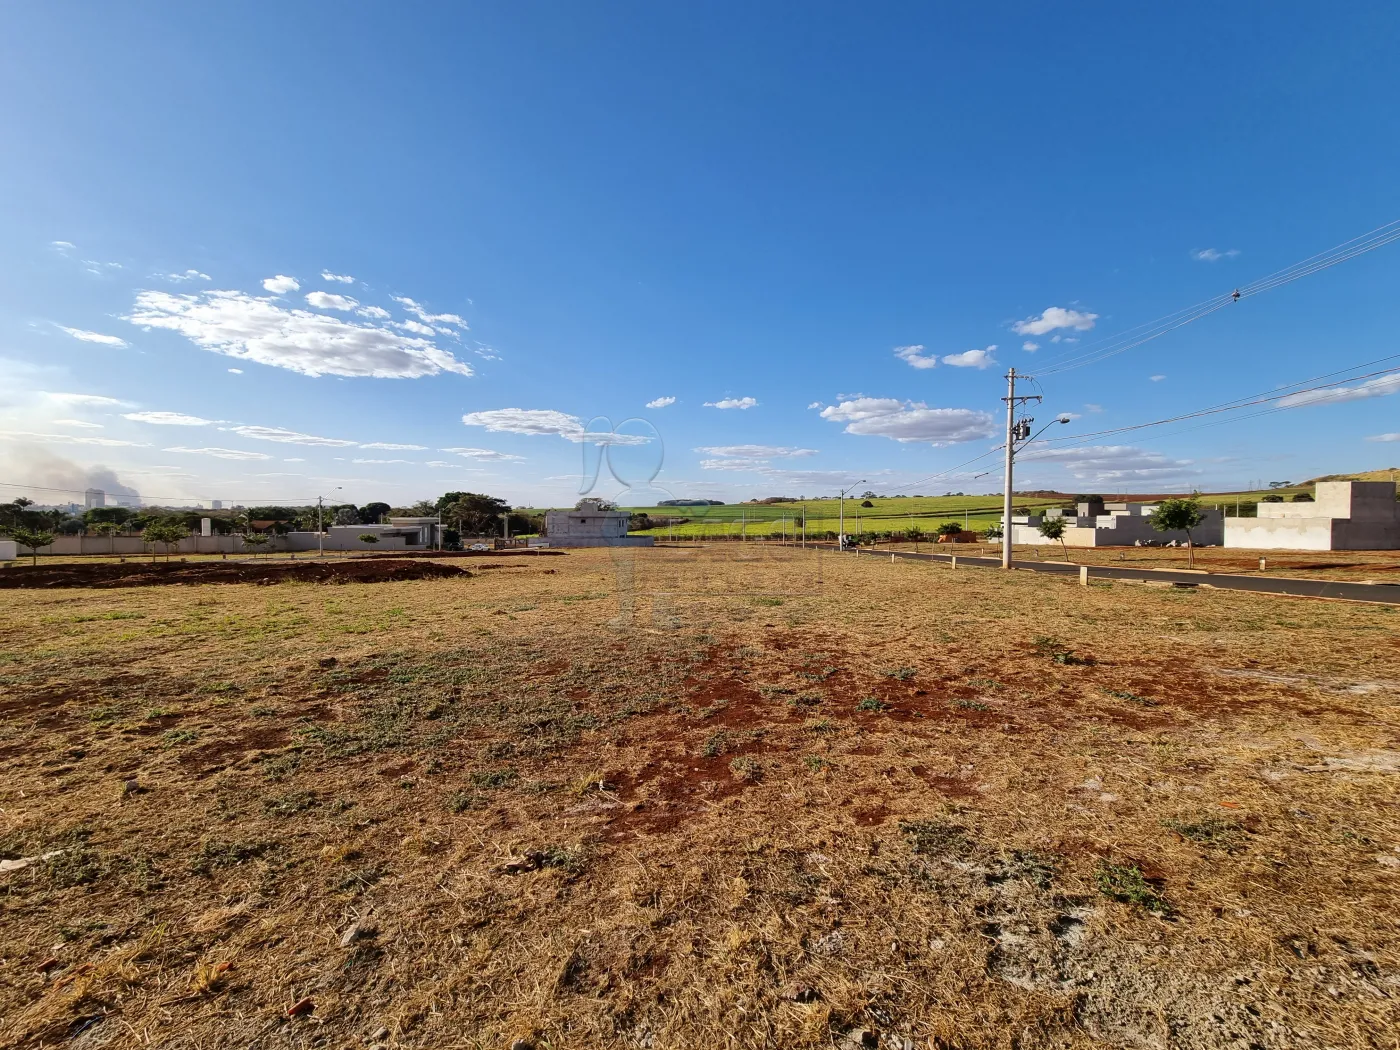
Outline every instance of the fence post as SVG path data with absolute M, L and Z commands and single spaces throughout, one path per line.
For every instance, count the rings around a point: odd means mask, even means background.
M 1088 565 L 1081 565 L 1079 571 L 1079 581 L 1081 586 L 1086 587 L 1088 586 Z

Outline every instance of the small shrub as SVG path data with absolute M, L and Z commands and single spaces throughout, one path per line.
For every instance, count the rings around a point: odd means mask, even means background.
M 484 804 L 485 798 L 476 791 L 459 790 L 446 798 L 446 806 L 452 813 L 461 813 L 471 809 L 479 808 Z
M 313 792 L 291 792 L 285 795 L 266 798 L 263 801 L 263 809 L 267 814 L 277 816 L 291 816 L 315 807 L 319 802 Z
M 170 747 L 192 743 L 197 740 L 199 735 L 196 731 L 188 729 L 170 729 L 161 736 L 165 746 Z
M 972 700 L 962 699 L 956 701 L 954 706 L 960 709 L 978 711 L 986 711 L 990 710 L 990 706 L 978 700 Z
M 1174 820 L 1163 820 L 1162 825 L 1186 839 L 1211 849 L 1233 852 L 1240 848 L 1241 826 L 1233 822 L 1212 817 L 1207 817 L 1195 822 L 1185 822 Z
M 742 755 L 732 760 L 730 764 L 730 770 L 736 779 L 753 782 L 760 779 L 762 774 L 762 768 L 759 762 L 750 756 Z
M 858 711 L 878 712 L 886 710 L 887 706 L 884 702 L 874 696 L 866 696 L 855 706 Z
M 909 667 L 900 667 L 895 669 L 884 672 L 886 676 L 901 681 L 906 681 L 916 676 L 916 669 Z
M 1132 904 L 1159 916 L 1171 915 L 1171 906 L 1149 882 L 1138 867 L 1130 865 L 1120 865 L 1107 861 L 1101 861 L 1095 875 L 1096 886 L 1103 895 L 1121 903 Z
M 701 748 L 701 756 L 708 758 L 712 758 L 720 756 L 731 748 L 732 744 L 729 734 L 722 730 L 709 736 Z
M 499 769 L 480 771 L 472 773 L 469 778 L 472 785 L 478 788 L 490 790 L 498 789 L 513 784 L 520 778 L 515 769 L 507 767 Z
M 1158 702 L 1150 698 L 1140 696 L 1130 691 L 1106 690 L 1106 695 L 1114 698 L 1139 704 L 1143 706 L 1152 707 L 1158 706 Z
M 936 820 L 922 821 L 900 821 L 900 829 L 910 841 L 911 850 L 917 854 L 932 856 L 961 855 L 971 850 L 973 843 L 968 837 L 964 828 L 954 823 Z

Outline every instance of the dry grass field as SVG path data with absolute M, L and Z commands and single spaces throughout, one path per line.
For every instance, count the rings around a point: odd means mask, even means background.
M 1078 585 L 1046 576 L 845 558 L 753 544 L 479 560 L 469 576 L 374 583 L 291 583 L 4 591 L 0 604 L 0 917 L 0 1045 L 22 1047 L 798 1048 L 1375 1048 L 1400 1046 L 1400 611 L 1218 591 Z

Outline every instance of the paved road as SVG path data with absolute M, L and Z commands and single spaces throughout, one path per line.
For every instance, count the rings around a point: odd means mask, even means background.
M 1146 581 L 1189 586 L 1200 586 L 1294 596 L 1339 599 L 1400 606 L 1400 585 L 1357 583 L 1250 575 L 1223 574 L 1092 565 L 1088 567 L 1089 578 Z M 1000 559 L 957 554 L 894 552 L 895 558 L 946 562 L 956 556 L 959 566 L 1000 568 Z M 1077 564 L 1060 562 L 1016 561 L 1016 568 L 1055 574 L 1077 576 L 1081 567 Z M 889 558 L 891 553 L 867 548 L 852 557 L 865 558 Z

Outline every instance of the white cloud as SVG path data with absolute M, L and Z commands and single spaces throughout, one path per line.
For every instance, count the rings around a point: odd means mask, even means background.
M 283 459 L 283 462 L 290 463 L 300 463 L 305 462 L 305 459 L 301 457 L 289 457 Z
M 69 434 L 51 434 L 36 432 L 14 431 L 0 431 L 0 438 L 48 443 L 78 444 L 111 447 L 148 447 L 146 443 L 96 437 L 87 437 Z
M 426 446 L 411 444 L 388 443 L 380 442 L 364 443 L 358 446 L 365 449 L 404 451 L 419 451 L 426 450 Z
M 228 368 L 227 371 L 232 374 L 243 374 L 243 370 L 238 368 Z
M 402 305 L 409 312 L 417 316 L 419 320 L 428 323 L 445 323 L 455 325 L 464 329 L 468 327 L 467 323 L 458 315 L 449 313 L 433 314 L 427 311 L 425 307 L 408 297 L 391 296 L 394 300 Z
M 59 329 L 74 338 L 86 342 L 122 348 L 128 347 L 128 342 L 118 337 L 90 331 L 58 325 Z
M 766 461 L 741 458 L 714 458 L 710 459 L 701 459 L 700 468 L 708 470 L 754 470 L 761 466 Z
M 1162 374 L 1155 374 L 1149 377 L 1150 381 L 1155 383 L 1165 380 L 1166 376 Z
M 1075 479 L 1098 483 L 1162 481 L 1191 476 L 1200 472 L 1189 469 L 1194 461 L 1172 459 L 1164 455 L 1132 446 L 1090 446 L 1078 448 L 1026 451 L 1018 459 L 1025 466 L 1037 463 L 1052 463 L 1063 466 Z
M 658 409 L 670 406 L 676 402 L 676 397 L 672 396 L 662 396 L 646 403 L 645 407 L 651 409 Z
M 102 429 L 104 425 L 76 419 L 56 419 L 51 421 L 52 425 L 67 426 L 72 426 L 81 428 L 98 429 Z
M 1400 433 L 1392 432 L 1367 437 L 1365 440 L 1373 442 L 1395 442 L 1400 441 Z
M 305 301 L 315 309 L 331 309 L 341 311 L 350 311 L 358 307 L 358 301 L 350 297 L 322 291 L 312 291 L 305 296 Z
M 466 447 L 441 448 L 440 451 L 449 452 L 470 459 L 478 461 L 512 461 L 523 460 L 521 456 L 503 453 L 494 450 Z
M 714 407 L 718 409 L 735 409 L 746 410 L 758 405 L 757 400 L 751 396 L 741 398 L 729 398 L 714 402 L 705 402 L 704 407 Z
M 807 410 L 818 409 L 823 407 L 824 402 L 818 401 L 813 401 L 807 405 Z
M 168 452 L 204 455 L 222 459 L 246 461 L 257 460 L 263 461 L 272 459 L 274 457 L 262 453 L 213 447 L 194 448 L 178 447 L 172 447 L 162 450 Z
M 1233 258 L 1240 254 L 1238 250 L 1232 249 L 1222 251 L 1212 248 L 1208 248 L 1203 250 L 1198 250 L 1191 252 L 1192 258 L 1198 261 L 1214 262 L 1224 258 Z
M 1013 323 L 1011 327 L 1016 334 L 1027 336 L 1040 336 L 1048 334 L 1058 329 L 1071 329 L 1083 331 L 1093 328 L 1097 314 L 1058 307 L 1049 307 L 1040 316 Z
M 353 284 L 355 279 L 349 275 L 338 275 L 326 271 L 322 271 L 321 276 L 323 280 L 330 282 L 334 282 L 346 284 Z
M 935 356 L 926 356 L 923 352 L 925 348 L 921 343 L 911 345 L 895 347 L 893 351 L 894 355 L 907 363 L 912 367 L 919 369 L 930 369 L 937 366 L 939 359 Z
M 198 426 L 211 425 L 221 421 L 204 419 L 196 416 L 167 411 L 141 411 L 123 414 L 123 418 L 138 422 L 161 425 Z
M 693 450 L 720 457 L 754 459 L 761 459 L 810 456 L 817 454 L 817 450 L 793 447 L 746 444 L 728 446 L 700 447 Z
M 924 403 L 890 398 L 861 397 L 824 408 L 821 412 L 822 419 L 845 423 L 845 432 L 855 435 L 881 436 L 902 442 L 928 442 L 938 446 L 989 437 L 995 433 L 995 422 L 989 413 L 966 409 L 930 408 Z
M 68 252 L 76 249 L 76 245 L 71 242 L 60 240 L 51 241 L 51 246 L 61 254 L 67 254 Z
M 431 336 L 437 333 L 437 329 L 429 325 L 417 321 L 410 320 L 406 321 L 394 323 L 394 327 L 417 334 Z
M 980 369 L 984 369 L 997 363 L 992 356 L 997 347 L 993 344 L 984 349 L 972 349 L 955 355 L 945 355 L 942 359 L 943 363 L 955 367 L 972 367 Z
M 514 408 L 467 413 L 461 418 L 464 425 L 485 427 L 488 431 L 534 435 L 553 435 L 564 436 L 571 440 L 581 440 L 583 429 L 582 421 L 575 416 L 553 410 L 530 410 Z
M 458 466 L 459 465 L 446 461 L 428 461 L 424 464 L 429 467 L 440 468 L 445 468 Z
M 243 437 L 276 442 L 329 447 L 346 447 L 358 445 L 356 441 L 315 436 L 282 428 L 250 425 L 242 425 L 227 428 L 231 431 Z
M 1101 405 L 1093 403 L 1085 403 L 1084 408 L 1091 413 L 1102 413 L 1104 410 Z
M 392 316 L 388 311 L 380 307 L 371 305 L 362 306 L 355 312 L 361 316 L 379 320 L 387 320 Z
M 468 413 L 461 418 L 465 425 L 485 427 L 488 431 L 534 435 L 557 435 L 574 442 L 587 442 L 600 445 L 641 445 L 652 441 L 651 437 L 643 435 L 585 432 L 583 422 L 577 417 L 553 410 L 531 410 L 508 408 Z
M 1071 412 L 1061 412 L 1056 414 L 1055 418 L 1060 419 L 1065 419 L 1072 421 L 1082 418 L 1082 414 Z
M 1033 341 L 1027 340 L 1022 345 L 1022 349 L 1027 352 L 1035 352 L 1040 348 L 1040 344 L 1036 343 Z
M 168 280 L 176 282 L 185 282 L 195 280 L 208 281 L 213 280 L 209 275 L 194 269 L 188 269 L 182 273 L 169 273 L 161 275 L 156 275 Z
M 1400 391 L 1400 374 L 1394 374 L 1370 380 L 1352 387 L 1341 386 L 1289 395 L 1279 400 L 1278 405 L 1283 408 L 1311 405 L 1339 403 L 1390 395 Z
M 402 459 L 383 459 L 355 458 L 350 461 L 356 464 L 412 464 L 414 461 Z
M 176 331 L 208 350 L 241 359 L 284 368 L 310 376 L 331 375 L 389 378 L 415 378 L 447 371 L 470 376 L 473 369 L 427 340 L 407 337 L 383 327 L 358 324 L 304 310 L 286 308 L 270 300 L 235 291 L 210 291 L 187 295 L 143 290 L 137 296 L 132 314 L 124 318 L 134 324 Z
M 43 392 L 47 398 L 69 404 L 126 406 L 128 403 L 115 398 L 99 395 L 59 392 Z
M 277 295 L 299 290 L 300 286 L 298 281 L 291 277 L 283 275 L 278 275 L 263 280 L 262 285 L 265 290 Z

